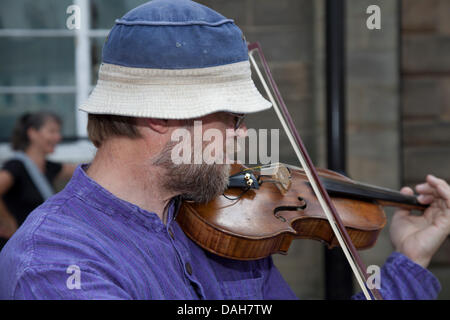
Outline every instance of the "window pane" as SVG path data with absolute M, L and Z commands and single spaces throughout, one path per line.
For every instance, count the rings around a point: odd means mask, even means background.
M 66 12 L 67 7 L 73 4 L 72 0 L 1 0 L 0 21 L 0 28 L 25 29 L 66 29 L 66 21 L 69 15 Z
M 91 0 L 91 28 L 96 29 L 111 29 L 114 24 L 116 19 L 120 18 L 126 13 L 132 9 L 144 3 L 148 2 L 148 0 Z
M 102 49 L 106 38 L 102 38 L 96 37 L 95 38 L 91 38 L 91 43 L 92 63 L 92 67 L 91 72 L 92 70 L 91 77 L 93 86 L 97 83 L 98 76 L 98 72 L 100 65 L 102 61 Z
M 9 141 L 10 136 L 16 120 L 25 112 L 35 112 L 44 110 L 48 111 L 52 111 L 59 115 L 63 121 L 62 133 L 64 137 L 74 137 L 76 133 L 74 108 L 75 104 L 75 94 L 0 94 L 0 141 Z
M 6 50 L 0 50 L 0 86 L 23 86 L 74 85 L 75 81 L 74 76 L 74 38 L 43 38 L 21 37 L 6 37 L 0 39 L 0 47 L 8 49 Z

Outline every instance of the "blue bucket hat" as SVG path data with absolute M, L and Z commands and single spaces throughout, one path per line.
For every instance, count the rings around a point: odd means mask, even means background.
M 115 23 L 104 44 L 98 81 L 88 100 L 80 106 L 80 110 L 96 114 L 105 114 L 166 119 L 190 119 L 221 111 L 240 113 L 252 113 L 270 108 L 271 104 L 260 95 L 252 81 L 246 41 L 241 30 L 229 19 L 209 8 L 189 0 L 154 0 L 133 9 Z

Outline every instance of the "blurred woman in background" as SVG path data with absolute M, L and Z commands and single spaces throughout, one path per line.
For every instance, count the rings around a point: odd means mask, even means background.
M 54 193 L 52 185 L 57 179 L 69 179 L 77 165 L 59 163 L 47 160 L 46 156 L 54 152 L 55 146 L 61 141 L 61 119 L 56 115 L 50 112 L 38 112 L 36 113 L 27 113 L 20 117 L 14 128 L 11 141 L 12 148 L 15 152 L 13 157 L 4 163 L 0 173 L 0 250 L 7 241 L 25 220 L 29 213 Z

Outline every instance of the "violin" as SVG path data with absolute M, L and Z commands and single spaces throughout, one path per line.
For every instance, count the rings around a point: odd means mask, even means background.
M 180 226 L 189 238 L 205 249 L 215 254 L 228 258 L 240 260 L 251 260 L 263 258 L 276 253 L 287 254 L 293 239 L 312 239 L 321 241 L 331 248 L 339 245 L 327 219 L 312 189 L 303 169 L 282 164 L 276 164 L 264 167 L 248 168 L 234 163 L 229 181 L 229 186 L 223 195 L 206 204 L 184 201 L 176 218 Z M 386 224 L 386 217 L 383 206 L 393 206 L 409 209 L 423 210 L 428 206 L 420 204 L 415 196 L 405 195 L 396 191 L 356 182 L 341 174 L 325 169 L 317 169 L 320 178 L 330 196 L 353 243 L 357 249 L 367 249 L 375 244 L 379 234 Z
M 370 276 L 356 249 L 373 247 L 380 232 L 387 222 L 382 205 L 394 205 L 410 209 L 425 209 L 415 198 L 380 188 L 357 183 L 344 176 L 331 171 L 315 168 L 300 137 L 271 73 L 259 43 L 248 43 L 249 60 L 266 93 L 300 163 L 302 168 L 280 165 L 256 168 L 248 168 L 237 165 L 233 166 L 234 173 L 230 176 L 229 187 L 226 193 L 205 205 L 196 204 L 185 201 L 178 212 L 177 220 L 184 232 L 195 242 L 207 250 L 226 257 L 246 260 L 262 258 L 274 253 L 286 253 L 293 239 L 309 238 L 323 241 L 331 247 L 339 245 L 343 252 L 363 293 L 367 300 L 383 300 L 377 288 L 369 288 L 365 286 Z M 260 65 L 255 58 L 255 53 L 259 57 Z M 259 65 L 264 69 L 265 78 L 261 71 Z

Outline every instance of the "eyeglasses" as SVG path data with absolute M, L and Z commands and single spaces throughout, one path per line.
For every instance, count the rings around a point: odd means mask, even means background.
M 244 120 L 245 116 L 245 114 L 237 113 L 228 112 L 233 116 L 234 116 L 235 125 L 234 128 L 235 131 L 240 128 Z

